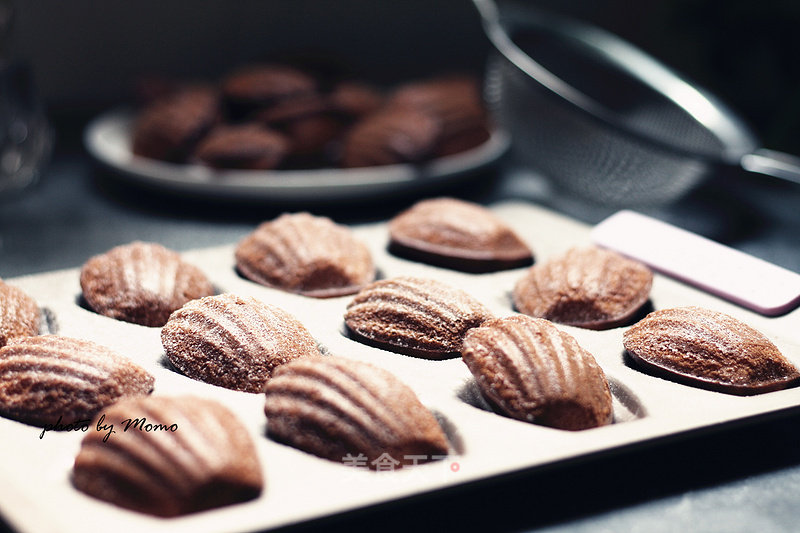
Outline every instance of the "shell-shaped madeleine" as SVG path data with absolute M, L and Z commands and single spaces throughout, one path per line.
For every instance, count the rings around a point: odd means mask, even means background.
M 308 296 L 324 298 L 352 294 L 374 279 L 375 269 L 371 255 L 366 245 L 357 239 L 348 227 L 336 224 L 328 218 L 314 216 L 308 213 L 283 214 L 274 220 L 263 223 L 239 243 L 235 251 L 236 265 L 240 273 L 247 278 L 263 285 Z
M 158 244 L 136 241 L 129 244 L 116 247 L 103 254 L 91 258 L 83 266 L 79 277 L 84 299 L 93 310 L 103 315 L 120 320 L 153 327 L 163 326 L 171 313 L 190 300 L 213 294 L 214 290 L 209 280 L 198 268 L 182 260 L 179 254 Z
M 468 332 L 462 350 L 463 359 L 473 375 L 484 397 L 506 414 L 516 419 L 567 430 L 581 430 L 611 423 L 613 417 L 612 398 L 606 377 L 592 355 L 580 346 L 573 337 L 557 328 L 550 321 L 519 315 L 492 320 Z
M 652 312 L 625 332 L 623 340 L 624 347 L 633 360 L 644 368 L 664 377 L 690 385 L 732 394 L 749 395 L 786 388 L 800 383 L 800 373 L 765 335 L 739 320 L 726 314 L 698 307 L 681 307 Z
M 149 394 L 153 390 L 154 379 L 149 373 L 126 358 L 105 347 L 89 341 L 53 335 L 14 338 L 0 350 L 0 414 L 5 417 L 40 426 L 88 421 L 100 410 L 123 397 Z
M 111 406 L 93 423 L 91 431 L 84 437 L 73 467 L 72 482 L 82 492 L 124 508 L 164 517 L 176 516 L 250 500 L 258 496 L 263 489 L 262 471 L 254 444 L 246 428 L 229 409 L 213 400 L 189 396 L 167 397 L 151 396 L 146 398 L 126 399 Z
M 34 335 L 38 334 L 40 325 L 40 310 L 35 300 L 22 290 L 1 280 L 0 281 L 0 347 L 4 346 L 12 339 L 16 337 Z
M 410 277 L 399 277 L 375 282 L 361 290 L 348 305 L 344 318 L 349 334 L 357 340 L 388 350 L 429 359 L 439 359 L 459 356 L 464 336 L 469 329 L 477 326 L 492 317 L 490 311 L 464 291 L 434 280 Z
M 416 163 L 432 158 L 442 135 L 442 127 L 440 119 L 427 112 L 412 106 L 402 105 L 387 105 L 361 118 L 347 132 L 342 141 L 340 165 L 349 168 L 357 168 L 410 163 Z
M 302 450 L 333 461 L 346 462 L 360 456 L 363 460 L 363 466 L 376 469 L 384 462 L 393 468 L 430 461 L 448 455 L 448 442 L 446 436 L 433 415 L 419 400 L 414 392 L 390 372 L 366 363 L 334 357 L 297 360 L 280 368 L 266 387 L 265 411 L 268 433 L 274 438 Z
M 475 272 L 485 272 L 519 267 L 531 264 L 533 260 L 532 251 L 509 226 L 486 208 L 477 204 L 451 198 L 438 198 L 421 201 L 392 219 L 389 224 L 390 241 L 389 250 L 394 254 L 414 260 L 454 269 Z
M 161 338 L 167 357 L 174 367 L 190 378 L 231 389 L 249 392 L 262 392 L 264 385 L 278 366 L 296 358 L 321 355 L 314 339 L 308 331 L 296 318 L 280 308 L 266 304 L 252 297 L 241 297 L 231 294 L 224 294 L 191 301 L 172 315 L 161 331 Z
M 572 248 L 565 253 L 531 267 L 515 286 L 513 292 L 513 299 L 516 309 L 524 314 L 553 321 L 558 323 L 592 329 L 605 329 L 619 326 L 629 322 L 648 300 L 653 278 L 652 271 L 642 263 L 626 258 L 615 252 L 595 247 Z

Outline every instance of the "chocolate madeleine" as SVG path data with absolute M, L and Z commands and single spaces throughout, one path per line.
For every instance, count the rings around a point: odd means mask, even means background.
M 267 170 L 278 167 L 289 152 L 290 140 L 282 134 L 254 124 L 243 125 L 220 125 L 213 129 L 198 145 L 195 151 L 195 156 L 202 162 L 214 168 L 227 169 Z
M 311 94 L 316 92 L 318 83 L 314 77 L 303 71 L 287 65 L 277 64 L 253 64 L 237 70 L 228 75 L 221 83 L 223 96 L 227 110 L 232 119 L 236 120 L 263 109 L 280 103 L 284 103 L 293 98 L 304 98 Z
M 290 138 L 291 150 L 290 158 L 287 162 L 287 166 L 293 165 L 300 168 L 328 167 L 337 163 L 333 160 L 337 155 L 339 141 L 344 130 L 345 126 L 341 120 L 332 114 L 322 113 L 316 115 L 301 118 L 286 123 L 281 130 Z
M 179 254 L 158 244 L 136 241 L 129 244 L 115 247 L 105 253 L 91 258 L 83 265 L 80 275 L 80 283 L 85 301 L 97 313 L 119 320 L 154 327 L 164 326 L 171 313 L 190 300 L 213 294 L 214 290 L 209 280 L 198 268 L 182 260 Z
M 447 268 L 472 272 L 486 272 L 526 266 L 533 262 L 532 251 L 511 228 L 485 207 L 473 203 L 451 198 L 438 198 L 421 201 L 394 217 L 389 224 L 390 241 L 388 250 L 395 255 Z
M 414 392 L 391 373 L 369 364 L 335 357 L 299 360 L 285 365 L 276 371 L 274 378 L 267 384 L 265 410 L 268 432 L 273 438 L 310 453 L 333 461 L 344 462 L 361 456 L 364 466 L 377 470 L 384 461 L 393 468 L 430 461 L 448 455 L 448 442 L 444 433 L 433 415 L 419 400 Z
M 335 142 L 341 135 L 346 125 L 344 121 L 334 113 L 324 94 L 315 93 L 301 98 L 293 98 L 257 113 L 254 119 L 269 128 L 280 132 L 285 135 L 289 142 L 289 156 L 283 166 L 291 168 L 295 166 L 312 166 L 316 163 L 322 165 L 326 162 L 324 158 L 332 151 Z
M 800 383 L 800 373 L 765 335 L 746 324 L 726 314 L 697 307 L 681 307 L 652 312 L 625 332 L 623 343 L 625 349 L 635 363 L 660 376 L 692 386 L 738 395 L 750 395 L 787 388 Z
M 40 323 L 40 310 L 35 300 L 22 290 L 1 280 L 0 281 L 0 349 L 12 339 L 17 337 L 35 335 L 39 333 Z
M 388 350 L 428 359 L 441 359 L 459 356 L 464 336 L 468 330 L 481 324 L 492 317 L 491 312 L 465 292 L 434 280 L 409 277 L 399 277 L 376 282 L 366 287 L 355 296 L 348 306 L 344 318 L 349 335 L 360 342 Z
M 241 297 L 231 294 L 224 294 L 191 301 L 172 315 L 161 331 L 161 337 L 167 358 L 175 368 L 190 378 L 230 389 L 254 393 L 263 391 L 264 385 L 278 366 L 297 358 L 321 355 L 312 336 L 296 318 L 283 310 L 251 297 Z
M 102 420 L 95 421 L 90 432 L 84 437 L 72 471 L 72 482 L 77 489 L 91 496 L 124 508 L 161 517 L 172 517 L 247 501 L 255 498 L 262 492 L 264 483 L 260 464 L 254 444 L 246 428 L 229 409 L 212 400 L 191 396 L 169 397 L 154 396 L 120 401 L 104 411 Z M 94 427 L 106 429 L 94 431 Z
M 414 107 L 436 118 L 442 126 L 442 131 L 436 147 L 436 156 L 446 156 L 474 148 L 487 141 L 490 136 L 490 128 L 487 110 L 482 100 L 479 79 L 466 75 L 450 75 L 408 83 L 397 88 L 390 96 L 387 106 Z
M 336 224 L 328 218 L 314 216 L 308 213 L 282 214 L 274 220 L 263 223 L 238 244 L 235 253 L 237 270 L 245 277 L 263 285 L 308 296 L 323 298 L 352 294 L 374 279 L 375 269 L 370 252 L 364 243 L 356 239 L 348 227 Z
M 270 128 L 278 129 L 290 122 L 329 111 L 331 107 L 325 95 L 316 92 L 312 92 L 295 97 L 286 99 L 276 104 L 265 108 L 254 115 L 253 120 Z
M 514 287 L 513 298 L 515 308 L 525 314 L 563 324 L 596 330 L 617 327 L 630 322 L 636 314 L 648 301 L 654 275 L 646 266 L 612 251 L 595 247 L 572 248 L 565 253 L 530 268 Z
M 354 121 L 379 109 L 385 101 L 385 95 L 378 88 L 366 83 L 350 80 L 345 80 L 334 86 L 328 96 L 328 101 L 332 111 L 342 116 L 349 121 Z
M 581 347 L 573 337 L 555 327 L 550 321 L 517 315 L 511 317 L 491 320 L 467 333 L 462 350 L 462 356 L 484 397 L 502 412 L 515 419 L 567 430 L 579 430 L 610 424 L 613 418 L 612 398 L 605 375 L 591 354 Z
M 408 163 L 417 163 L 432 158 L 441 135 L 441 125 L 438 119 L 423 111 L 412 106 L 386 106 L 358 121 L 347 134 L 343 141 L 341 165 L 348 168 L 377 166 Z
M 319 166 L 329 166 L 334 163 L 328 159 L 336 154 L 338 141 L 349 124 L 346 118 L 338 112 L 327 94 L 320 93 L 310 93 L 300 97 L 291 98 L 262 110 L 254 116 L 255 120 L 286 135 L 290 142 L 290 153 L 283 168 L 303 168 Z
M 33 425 L 42 426 L 61 424 L 66 425 L 81 421 L 87 423 L 98 411 L 124 397 L 147 395 L 153 390 L 154 378 L 148 372 L 124 357 L 103 346 L 88 341 L 52 335 L 43 335 L 34 337 L 22 337 L 12 340 L 0 350 L 0 415 Z
M 200 86 L 181 89 L 156 100 L 143 109 L 133 126 L 132 151 L 137 156 L 177 163 L 184 163 L 196 144 L 212 127 L 220 118 L 219 96 L 215 88 Z

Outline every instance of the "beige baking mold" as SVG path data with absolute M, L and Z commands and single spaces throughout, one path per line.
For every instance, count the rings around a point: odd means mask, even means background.
M 358 343 L 344 336 L 342 316 L 351 297 L 317 300 L 265 288 L 239 277 L 234 270 L 233 244 L 185 252 L 183 257 L 205 271 L 220 292 L 251 295 L 285 309 L 303 321 L 326 354 L 370 362 L 390 370 L 415 390 L 423 402 L 437 414 L 452 443 L 451 455 L 441 460 L 400 470 L 377 471 L 330 462 L 268 439 L 261 395 L 227 390 L 186 378 L 168 367 L 160 341 L 160 329 L 132 325 L 98 315 L 80 305 L 79 270 L 73 269 L 6 280 L 28 292 L 54 317 L 58 334 L 100 342 L 139 363 L 156 376 L 155 395 L 191 393 L 217 399 L 237 413 L 256 442 L 266 481 L 264 493 L 253 501 L 177 518 L 156 518 L 119 508 L 77 492 L 70 483 L 70 471 L 84 433 L 49 431 L 41 438 L 42 429 L 0 418 L 2 450 L 0 457 L 0 512 L 12 526 L 23 532 L 67 533 L 119 529 L 129 532 L 249 532 L 283 526 L 516 471 L 525 470 L 759 416 L 796 409 L 800 404 L 800 387 L 746 398 L 698 389 L 646 375 L 624 363 L 621 328 L 598 332 L 564 326 L 598 361 L 609 378 L 615 398 L 615 424 L 576 433 L 543 427 L 502 417 L 486 408 L 462 360 L 428 361 L 392 353 Z M 413 275 L 437 279 L 466 290 L 499 316 L 513 315 L 510 294 L 523 269 L 487 274 L 460 273 L 402 260 L 386 253 L 386 223 L 353 227 L 356 233 L 369 244 L 382 277 Z M 686 305 L 698 305 L 728 313 L 765 332 L 793 363 L 800 365 L 800 311 L 775 318 L 763 317 L 657 274 L 650 298 L 655 309 Z M 490 207 L 514 228 L 533 249 L 538 261 L 577 245 L 589 244 L 589 227 L 539 207 L 520 203 L 504 203 Z

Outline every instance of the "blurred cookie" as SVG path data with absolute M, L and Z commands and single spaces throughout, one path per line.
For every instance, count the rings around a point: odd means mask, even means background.
M 288 123 L 306 117 L 329 111 L 330 107 L 325 96 L 316 92 L 310 92 L 293 97 L 284 99 L 262 109 L 255 113 L 254 120 L 271 128 L 279 128 Z
M 419 163 L 431 157 L 439 141 L 441 134 L 441 125 L 438 119 L 423 111 L 412 107 L 388 106 L 368 115 L 356 123 L 343 139 L 341 164 L 345 167 L 367 167 L 406 163 Z
M 182 260 L 179 254 L 159 244 L 136 241 L 129 244 L 115 247 L 103 254 L 92 257 L 83 266 L 80 273 L 80 283 L 85 301 L 95 312 L 115 319 L 147 326 L 159 327 L 164 325 L 172 312 L 190 300 L 213 294 L 214 290 L 206 275 L 196 267 Z
M 258 111 L 254 116 L 254 120 L 285 135 L 289 142 L 286 168 L 322 166 L 330 163 L 328 155 L 331 151 L 330 144 L 339 138 L 344 130 L 346 123 L 334 113 L 325 95 L 318 93 L 309 93 L 297 97 L 289 98 Z
M 389 97 L 388 105 L 414 107 L 424 111 L 440 121 L 442 132 L 436 148 L 436 156 L 450 155 L 473 148 L 485 142 L 490 136 L 488 114 L 481 97 L 478 79 L 468 76 L 445 76 L 428 80 L 409 83 L 397 88 Z
M 290 141 L 283 135 L 254 124 L 242 125 L 221 125 L 212 130 L 198 145 L 195 154 L 198 160 L 212 167 L 218 168 L 237 169 L 266 170 L 272 169 L 280 165 L 289 152 L 290 148 Z
M 335 85 L 328 95 L 328 101 L 331 110 L 342 116 L 350 122 L 354 121 L 371 113 L 378 110 L 384 103 L 386 98 L 382 91 L 369 84 L 355 81 L 344 81 Z
M 230 116 L 235 119 L 239 119 L 251 113 L 289 99 L 303 96 L 317 91 L 317 82 L 314 77 L 299 69 L 284 64 L 254 64 L 242 68 L 228 75 L 221 83 L 222 93 Z
M 132 141 L 132 152 L 136 155 L 148 158 L 178 163 L 185 162 L 197 143 L 212 127 L 218 121 L 220 112 L 218 94 L 215 89 L 204 87 L 193 87 L 170 93 L 152 102 L 140 112 L 133 126 Z
M 319 113 L 294 120 L 285 124 L 283 130 L 290 140 L 291 150 L 291 162 L 302 167 L 327 166 L 334 164 L 335 152 L 335 143 L 338 142 L 345 129 L 344 123 L 331 113 Z

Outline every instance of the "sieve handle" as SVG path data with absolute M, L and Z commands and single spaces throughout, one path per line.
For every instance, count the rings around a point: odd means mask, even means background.
M 794 272 L 667 223 L 633 211 L 624 210 L 616 213 L 595 226 L 591 234 L 593 242 L 650 265 L 653 269 L 735 303 L 767 316 L 777 316 L 788 312 L 800 305 L 800 274 Z
M 758 149 L 749 154 L 744 155 L 740 161 L 741 167 L 748 171 L 770 176 L 795 183 L 800 184 L 800 157 L 772 150 L 764 149 Z

